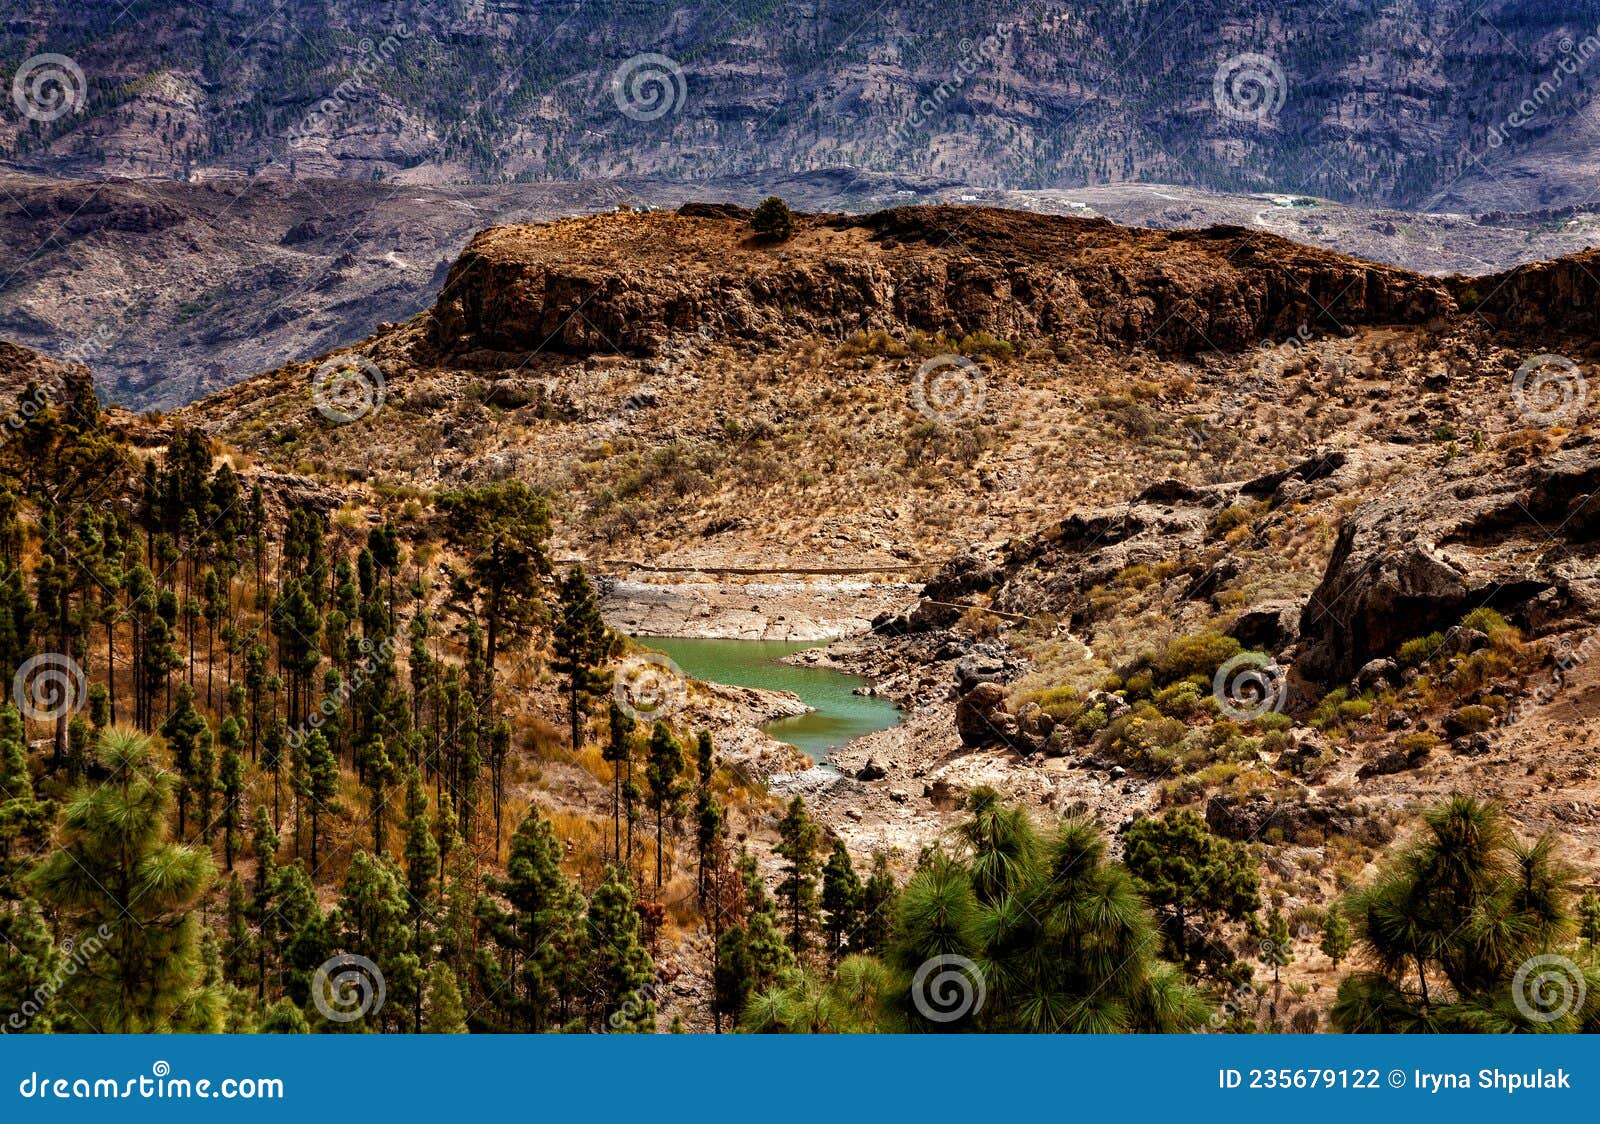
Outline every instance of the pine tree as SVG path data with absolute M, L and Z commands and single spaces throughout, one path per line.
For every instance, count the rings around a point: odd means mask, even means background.
M 851 943 L 852 947 L 868 953 L 879 954 L 887 948 L 892 936 L 893 907 L 897 891 L 887 854 L 879 850 L 874 856 L 873 872 L 863 888 L 861 917 Z
M 466 554 L 470 571 L 479 585 L 487 627 L 484 655 L 486 691 L 492 690 L 498 656 L 504 637 L 521 634 L 539 601 L 534 594 L 538 579 L 550 570 L 545 550 L 550 534 L 550 513 L 547 503 L 528 483 L 509 480 L 473 489 L 442 494 L 438 501 L 449 540 Z
M 789 946 L 798 955 L 808 947 L 810 931 L 815 927 L 818 867 L 817 854 L 821 841 L 821 831 L 808 815 L 802 797 L 796 796 L 791 801 L 784 816 L 778 824 L 779 843 L 773 849 L 787 861 L 777 893 L 789 918 Z
M 263 1014 L 257 1028 L 259 1033 L 268 1034 L 281 1034 L 302 1035 L 310 1033 L 310 1027 L 304 1015 L 291 999 L 284 997 L 278 1001 Z
M 1254 862 L 1242 846 L 1214 835 L 1196 812 L 1183 808 L 1156 818 L 1138 818 L 1127 830 L 1124 841 L 1126 866 L 1140 883 L 1151 905 L 1165 912 L 1169 950 L 1182 961 L 1190 956 L 1188 937 L 1191 913 L 1207 919 L 1216 916 L 1235 921 L 1245 920 L 1260 907 L 1259 881 Z M 1222 952 L 1220 942 L 1209 942 L 1208 956 Z
M 747 850 L 742 850 L 739 865 L 745 888 L 748 917 L 746 928 L 746 948 L 751 964 L 751 986 L 753 991 L 762 991 L 786 983 L 797 967 L 794 953 L 781 935 L 776 902 L 768 893 L 760 877 L 755 859 Z
M 1353 940 L 1348 922 L 1341 908 L 1336 905 L 1328 909 L 1323 922 L 1320 948 L 1323 953 L 1328 956 L 1335 970 L 1349 954 Z
M 663 858 L 665 846 L 665 819 L 674 809 L 682 794 L 681 779 L 685 765 L 682 745 L 664 722 L 657 721 L 652 731 L 646 777 L 656 821 L 656 861 L 655 882 L 656 894 L 659 899 L 663 880 Z
M 38 902 L 19 891 L 0 897 L 0 1002 L 7 1013 L 5 1021 L 7 1032 L 45 1033 L 52 1030 L 60 1002 L 55 990 L 64 960 Z
M 863 888 L 843 841 L 835 838 L 829 858 L 824 866 L 821 905 L 825 915 L 828 950 L 836 958 L 841 954 L 847 935 L 854 933 L 863 898 Z
M 399 774 L 397 765 L 381 736 L 375 734 L 365 742 L 358 756 L 358 763 L 369 787 L 370 797 L 369 809 L 373 832 L 373 853 L 381 855 L 386 852 L 386 823 L 387 791 Z
M 223 806 L 221 819 L 224 830 L 224 852 L 226 868 L 231 871 L 234 865 L 235 843 L 235 834 L 242 830 L 243 763 L 236 744 L 227 744 L 222 759 L 219 774 L 219 785 L 222 794 Z M 224 721 L 231 723 L 231 718 Z
M 268 935 L 272 922 L 273 899 L 277 886 L 277 864 L 276 855 L 280 841 L 264 806 L 257 804 L 252 833 L 251 850 L 256 862 L 249 916 L 256 926 L 255 944 L 258 1000 L 264 998 L 267 975 L 267 958 L 270 945 Z
M 426 988 L 426 1018 L 421 1030 L 429 1034 L 468 1034 L 467 1014 L 454 973 L 446 962 L 434 962 L 429 969 Z
M 716 1033 L 722 1033 L 722 1021 L 725 1016 L 737 1023 L 755 989 L 755 968 L 749 947 L 749 938 L 746 928 L 735 926 L 723 933 L 717 944 L 715 968 L 713 974 L 713 994 L 712 1007 Z
M 390 1024 L 390 1010 L 417 1010 L 420 1004 L 421 963 L 413 944 L 409 907 L 403 879 L 391 861 L 359 850 L 353 857 L 341 890 L 339 915 L 343 923 L 341 942 L 343 949 L 370 958 L 381 972 L 387 993 L 384 1007 L 366 1012 L 361 1020 L 385 1028 Z M 349 1023 L 340 1029 L 354 1029 Z
M 611 637 L 602 617 L 594 592 L 581 566 L 573 565 L 559 586 L 559 609 L 554 622 L 552 641 L 555 657 L 551 665 L 552 671 L 566 678 L 571 748 L 575 754 L 581 745 L 580 731 L 588 700 L 604 688 L 605 679 L 597 670 L 611 646 Z
M 310 813 L 310 838 L 311 870 L 313 874 L 319 870 L 318 845 L 322 815 L 331 810 L 338 791 L 338 762 L 321 731 L 314 731 L 304 739 L 305 765 L 305 795 Z
M 587 917 L 593 961 L 593 991 L 597 998 L 598 1014 L 605 1031 L 647 1033 L 654 1032 L 655 1001 L 645 990 L 655 971 L 640 935 L 640 916 L 635 904 L 632 888 L 622 871 L 614 865 L 607 868 L 606 877 L 591 899 Z
M 1548 1032 L 1573 1031 L 1595 1017 L 1595 1006 L 1572 1004 L 1549 1019 L 1528 1018 L 1524 1003 L 1512 1002 L 1518 971 L 1531 957 L 1560 953 L 1574 926 L 1568 888 L 1574 876 L 1555 856 L 1552 836 L 1527 845 L 1517 839 L 1504 810 L 1469 797 L 1458 797 L 1424 814 L 1424 830 L 1381 864 L 1377 877 L 1342 903 L 1356 933 L 1356 945 L 1373 968 L 1345 976 L 1330 1014 L 1334 1025 L 1344 1032 L 1393 1033 L 1537 1030 Z
M 1293 961 L 1292 937 L 1288 922 L 1280 910 L 1275 907 L 1269 912 L 1266 922 L 1266 934 L 1261 943 L 1260 960 L 1272 969 L 1273 995 L 1269 1010 L 1269 1026 L 1275 1029 L 1277 1025 L 1278 1004 L 1281 994 L 1280 969 Z
M 202 735 L 209 736 L 208 724 L 194 705 L 194 691 L 187 683 L 179 686 L 175 707 L 162 724 L 160 731 L 166 741 L 173 758 L 174 767 L 179 779 L 177 792 L 178 836 L 181 841 L 186 835 L 187 808 L 200 783 L 200 763 L 199 746 Z
M 505 879 L 485 876 L 486 887 L 506 900 L 506 910 L 488 900 L 479 910 L 486 931 L 504 955 L 498 967 L 505 975 L 489 992 L 514 1026 L 533 1031 L 546 1030 L 556 1015 L 559 999 L 551 971 L 556 954 L 551 949 L 563 939 L 561 909 L 568 904 L 569 884 L 559 865 L 561 851 L 551 824 L 532 809 L 511 837 Z
M 110 729 L 100 739 L 99 760 L 109 780 L 77 791 L 65 812 L 61 847 L 46 859 L 33 877 L 40 898 L 62 913 L 72 932 L 104 934 L 105 954 L 93 957 L 67 981 L 62 993 L 74 1030 L 141 1034 L 161 1030 L 210 1031 L 219 1028 L 220 1011 L 215 994 L 204 987 L 197 904 L 214 873 L 209 856 L 168 841 L 165 817 L 169 800 L 166 782 L 150 763 L 148 738 L 133 731 Z
M 15 707 L 8 703 L 0 708 L 0 1008 L 18 1021 L 6 1029 L 24 1028 L 35 1033 L 51 1029 L 54 990 L 48 986 L 61 962 L 61 956 L 38 904 L 32 897 L 25 876 L 34 855 L 46 842 L 54 812 L 51 803 L 37 799 L 28 766 L 22 720 Z
M 720 853 L 719 845 L 723 828 L 723 810 L 716 800 L 713 784 L 715 765 L 714 746 L 709 732 L 702 730 L 697 734 L 696 757 L 698 781 L 696 793 L 697 895 L 701 911 L 705 910 L 708 886 L 715 877 L 714 860 Z
M 24 892 L 19 880 L 32 858 L 47 840 L 54 809 L 50 803 L 37 799 L 26 756 L 27 747 L 22 719 L 16 707 L 9 702 L 0 707 L 0 900 L 20 898 Z
M 404 853 L 406 863 L 407 885 L 413 928 L 413 942 L 418 949 L 422 949 L 422 920 L 433 899 L 434 873 L 439 857 L 439 847 L 433 835 L 427 808 L 427 800 L 420 772 L 414 767 L 408 771 L 405 804 L 405 824 L 406 838 Z M 421 1031 L 419 1010 L 416 1029 Z
M 608 740 L 602 756 L 612 767 L 612 783 L 614 862 L 623 863 L 621 824 L 621 805 L 625 775 L 631 782 L 636 722 L 614 699 L 609 707 Z M 631 866 L 631 831 L 627 858 Z

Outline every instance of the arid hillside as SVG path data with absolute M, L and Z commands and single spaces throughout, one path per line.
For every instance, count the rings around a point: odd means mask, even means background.
M 676 214 L 620 214 L 485 231 L 455 264 L 434 308 L 330 360 L 261 376 L 183 413 L 266 463 L 401 497 L 462 481 L 524 477 L 554 496 L 562 551 L 622 580 L 607 609 L 624 626 L 648 596 L 650 629 L 694 635 L 789 635 L 796 620 L 851 617 L 817 605 L 852 581 L 874 628 L 817 658 L 870 675 L 908 720 L 835 756 L 846 776 L 779 778 L 859 853 L 923 846 L 960 817 L 962 792 L 984 783 L 1031 806 L 1091 810 L 1112 826 L 1153 809 L 1195 807 L 1217 833 L 1258 846 L 1271 899 L 1296 916 L 1317 917 L 1428 804 L 1461 790 L 1497 797 L 1527 832 L 1554 830 L 1585 881 L 1594 878 L 1600 790 L 1585 752 L 1600 702 L 1587 661 L 1600 611 L 1592 505 L 1599 480 L 1586 373 L 1595 356 L 1596 265 L 1583 255 L 1480 278 L 1430 278 L 1231 228 L 1166 233 L 985 209 L 905 208 L 861 217 L 803 216 L 790 239 L 754 238 L 748 211 L 696 205 Z M 353 395 L 347 423 L 318 412 L 311 392 L 331 377 Z M 1309 952 L 1293 974 L 1326 1004 L 1331 965 Z

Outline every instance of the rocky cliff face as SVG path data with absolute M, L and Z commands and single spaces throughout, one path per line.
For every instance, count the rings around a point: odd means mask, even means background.
M 492 230 L 474 239 L 452 270 L 434 311 L 434 340 L 443 354 L 554 349 L 570 353 L 656 354 L 672 337 L 757 342 L 875 331 L 940 334 L 956 339 L 980 333 L 1011 341 L 1077 336 L 1174 355 L 1225 350 L 1372 324 L 1419 323 L 1457 311 L 1449 286 L 1438 280 L 1232 228 L 1187 232 L 1135 231 L 1105 222 L 967 207 L 907 207 L 867 215 L 804 218 L 794 239 L 765 243 L 749 234 L 748 213 L 732 207 L 687 207 L 674 214 L 646 214 Z

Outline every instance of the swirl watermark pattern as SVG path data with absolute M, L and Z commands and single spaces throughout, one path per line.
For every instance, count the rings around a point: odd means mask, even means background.
M 613 73 L 611 81 L 613 99 L 618 109 L 626 117 L 637 122 L 652 122 L 676 112 L 683 104 L 687 95 L 687 81 L 680 65 L 668 56 L 658 53 L 642 53 L 626 59 Z
M 21 64 L 14 76 L 12 86 L 12 100 L 19 112 L 28 119 L 46 124 L 80 111 L 86 102 L 87 82 L 83 71 L 73 59 L 62 54 L 45 53 L 30 57 Z
M 1283 669 L 1263 653 L 1245 652 L 1230 658 L 1218 668 L 1213 681 L 1213 697 L 1222 713 L 1235 720 L 1250 721 L 1281 711 L 1285 702 L 1285 683 Z
M 1273 57 L 1257 53 L 1243 53 L 1226 58 L 1215 72 L 1212 85 L 1214 103 L 1219 112 L 1230 119 L 1260 123 L 1269 122 L 1281 109 L 1287 97 L 1287 85 L 1283 69 Z
M 1512 983 L 1512 998 L 1518 1012 L 1531 1021 L 1542 1024 L 1555 1022 L 1582 1008 L 1586 998 L 1587 983 L 1583 971 L 1573 960 L 1558 954 L 1541 954 L 1528 959 L 1519 966 Z
M 76 713 L 82 708 L 87 698 L 86 678 L 81 666 L 69 656 L 59 653 L 43 653 L 31 657 L 20 666 L 13 680 L 12 695 L 18 708 L 27 719 L 43 722 L 51 722 Z
M 317 1010 L 329 1021 L 342 1023 L 351 1022 L 382 1010 L 386 996 L 385 980 L 382 973 L 374 962 L 364 956 L 347 953 L 332 957 L 317 968 L 311 984 L 311 994 Z
M 911 391 L 912 403 L 921 414 L 935 421 L 948 422 L 981 411 L 985 397 L 985 380 L 981 366 L 961 355 L 945 354 L 929 359 L 918 368 L 914 376 Z
M 1583 409 L 1587 398 L 1587 384 L 1577 363 L 1568 357 L 1553 353 L 1542 353 L 1525 360 L 1516 370 L 1512 383 L 1512 397 L 1518 413 L 1532 425 L 1551 426 L 1575 421 Z
M 618 668 L 613 680 L 613 695 L 619 707 L 636 720 L 650 722 L 660 719 L 676 710 L 686 693 L 685 677 L 680 668 L 668 657 L 654 652 L 628 658 Z
M 963 956 L 950 954 L 935 957 L 923 962 L 914 973 L 911 983 L 911 998 L 916 1009 L 924 1018 L 937 1023 L 952 1023 L 981 1011 L 986 999 L 986 984 L 981 971 L 973 961 Z
M 380 409 L 386 400 L 387 391 L 384 376 L 375 363 L 363 356 L 346 356 L 327 360 L 312 373 L 311 380 L 311 398 L 318 412 L 334 424 L 346 424 L 366 417 Z

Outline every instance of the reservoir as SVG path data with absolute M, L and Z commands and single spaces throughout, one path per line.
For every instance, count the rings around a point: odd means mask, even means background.
M 791 692 L 813 709 L 806 715 L 776 720 L 761 728 L 772 737 L 794 745 L 820 762 L 832 750 L 857 737 L 897 725 L 900 712 L 887 700 L 853 693 L 867 680 L 832 669 L 794 666 L 778 662 L 782 657 L 819 645 L 814 642 L 800 642 L 640 637 L 639 642 L 666 654 L 690 677 L 732 685 Z

